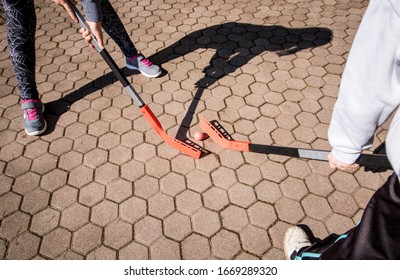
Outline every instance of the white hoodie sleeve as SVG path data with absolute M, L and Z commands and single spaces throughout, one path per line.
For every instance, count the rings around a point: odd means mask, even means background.
M 357 33 L 348 58 L 346 67 L 342 79 L 338 99 L 335 105 L 328 133 L 329 142 L 333 148 L 331 153 L 340 161 L 346 163 L 354 163 L 362 151 L 371 147 L 373 137 L 377 127 L 383 123 L 400 104 L 400 18 L 388 1 L 371 0 Z

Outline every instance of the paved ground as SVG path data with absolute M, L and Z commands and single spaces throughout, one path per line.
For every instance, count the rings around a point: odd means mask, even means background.
M 285 230 L 292 224 L 304 223 L 321 239 L 331 232 L 342 233 L 356 224 L 374 190 L 381 185 L 388 175 L 367 173 L 360 169 L 353 174 L 330 170 L 327 163 L 223 150 L 209 139 L 199 143 L 212 153 L 196 161 L 178 152 L 165 144 L 153 131 L 97 53 L 89 49 L 78 34 L 76 27 L 61 9 L 50 1 L 36 1 L 38 18 L 37 45 L 37 84 L 47 108 L 48 132 L 42 137 L 29 137 L 25 135 L 18 91 L 7 49 L 5 26 L 0 26 L 1 49 L 0 58 L 0 259 L 283 259 L 282 241 Z M 327 130 L 346 58 L 367 2 L 358 0 L 289 0 L 217 0 L 174 1 L 170 0 L 117 1 L 113 3 L 137 47 L 165 69 L 165 75 L 156 79 L 150 79 L 124 69 L 125 74 L 154 112 L 170 135 L 183 134 L 190 136 L 197 130 L 199 116 L 219 120 L 236 139 L 265 144 L 328 149 Z M 108 39 L 107 48 L 120 66 L 124 67 L 124 59 L 114 43 Z M 378 130 L 376 145 L 384 139 L 387 129 Z

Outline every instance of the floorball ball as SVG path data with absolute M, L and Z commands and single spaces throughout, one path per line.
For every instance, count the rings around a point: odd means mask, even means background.
M 194 139 L 200 141 L 204 139 L 204 134 L 202 132 L 198 131 L 197 130 L 194 134 Z

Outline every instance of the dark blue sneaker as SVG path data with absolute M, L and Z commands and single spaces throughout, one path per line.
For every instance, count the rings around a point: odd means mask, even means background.
M 47 128 L 47 124 L 43 116 L 44 106 L 39 99 L 34 100 L 30 99 L 31 100 L 23 100 L 21 107 L 24 113 L 24 125 L 26 133 L 31 136 L 41 135 Z
M 140 71 L 144 76 L 151 77 L 156 77 L 160 76 L 162 72 L 159 66 L 154 64 L 140 53 L 131 58 L 126 58 L 126 64 L 127 68 Z

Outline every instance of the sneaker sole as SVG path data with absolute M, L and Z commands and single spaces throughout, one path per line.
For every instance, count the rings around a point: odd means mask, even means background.
M 42 130 L 38 131 L 29 132 L 25 129 L 26 134 L 30 136 L 37 136 L 41 134 L 46 131 L 47 127 L 47 123 L 45 122 L 44 128 Z
M 287 230 L 284 236 L 284 237 L 283 241 L 284 245 L 283 247 L 285 256 L 287 260 L 290 260 L 290 256 L 288 255 L 286 243 L 287 243 L 287 239 L 289 238 L 289 234 L 290 235 L 293 233 L 294 229 L 290 229 L 292 230 Z
M 125 66 L 129 69 L 138 71 L 143 75 L 150 78 L 154 78 L 160 76 L 162 72 L 161 70 L 155 74 L 153 75 L 147 73 L 139 70 L 138 68 L 128 65 Z

